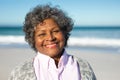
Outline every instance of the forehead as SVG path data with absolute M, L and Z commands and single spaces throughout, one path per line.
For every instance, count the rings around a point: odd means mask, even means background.
M 52 19 L 45 19 L 43 22 L 39 23 L 36 27 L 36 29 L 42 30 L 46 29 L 50 29 L 59 28 L 59 27 L 56 22 Z

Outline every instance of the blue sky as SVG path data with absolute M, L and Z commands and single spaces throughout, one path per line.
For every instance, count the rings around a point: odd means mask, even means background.
M 26 14 L 27 13 L 34 7 L 39 4 L 43 4 L 50 3 L 54 6 L 57 5 L 59 5 L 61 9 L 68 13 L 69 16 L 72 17 L 75 23 L 75 25 L 79 25 L 86 26 L 90 25 L 91 26 L 95 25 L 96 26 L 120 26 L 120 0 L 0 0 L 0 25 L 22 25 L 24 21 L 24 18 Z

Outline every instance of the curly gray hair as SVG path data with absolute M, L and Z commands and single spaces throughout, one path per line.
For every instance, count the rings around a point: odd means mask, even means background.
M 65 38 L 66 39 L 65 42 L 65 46 L 67 46 L 67 41 L 70 35 L 70 31 L 72 30 L 73 26 L 73 20 L 64 13 L 66 12 L 64 12 L 60 9 L 57 7 L 52 7 L 49 5 L 43 5 L 45 6 L 41 5 L 39 5 L 32 9 L 29 13 L 28 12 L 25 18 L 23 29 L 23 30 L 25 33 L 25 39 L 34 50 L 37 51 L 35 47 L 35 44 L 34 33 L 35 35 L 34 31 L 35 33 L 34 29 L 38 24 L 42 22 L 46 19 L 51 18 L 57 23 L 60 29 L 64 32 Z

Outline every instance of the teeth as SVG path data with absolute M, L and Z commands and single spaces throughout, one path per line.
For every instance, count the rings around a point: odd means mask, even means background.
M 56 47 L 56 44 L 49 44 L 51 45 L 46 45 L 47 48 L 51 48 Z

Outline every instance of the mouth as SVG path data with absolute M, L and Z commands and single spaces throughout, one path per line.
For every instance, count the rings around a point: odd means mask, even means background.
M 55 43 L 51 44 L 47 44 L 46 47 L 49 48 L 54 48 L 58 45 Z

